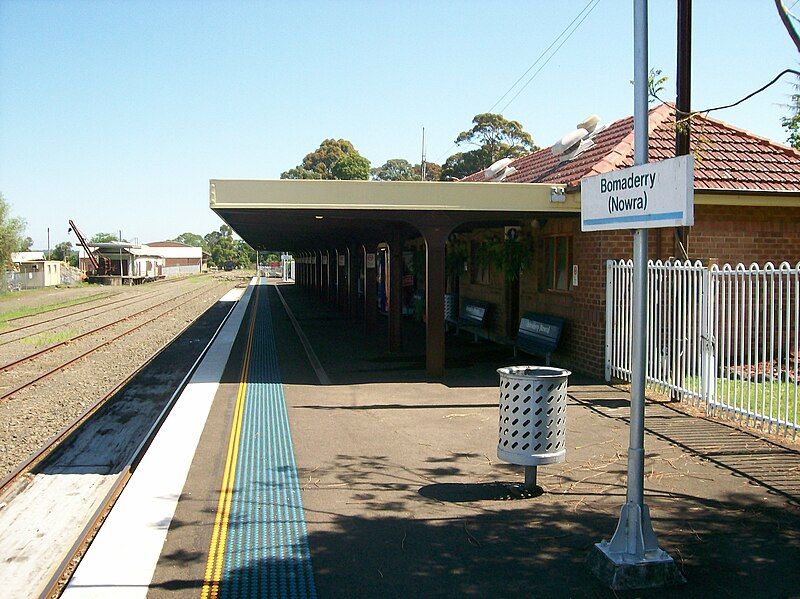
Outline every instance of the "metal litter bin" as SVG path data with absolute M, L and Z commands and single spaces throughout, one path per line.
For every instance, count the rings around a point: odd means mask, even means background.
M 525 489 L 530 490 L 536 487 L 536 466 L 564 461 L 566 452 L 566 434 L 567 382 L 570 371 L 552 367 L 530 366 L 513 366 L 497 369 L 500 379 L 498 459 L 525 467 Z

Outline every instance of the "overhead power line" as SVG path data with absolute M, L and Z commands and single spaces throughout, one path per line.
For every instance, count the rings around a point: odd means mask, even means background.
M 736 101 L 729 104 L 691 111 L 690 113 L 680 113 L 680 120 L 685 120 L 695 115 L 700 114 L 706 115 L 711 112 L 731 108 L 739 105 L 765 90 L 774 84 L 782 77 L 787 74 L 793 74 L 800 77 L 800 71 L 793 69 L 785 69 L 764 85 Z M 661 99 L 656 92 L 651 90 L 652 96 L 663 103 L 674 106 L 674 104 Z
M 531 76 L 517 92 L 503 107 L 500 111 L 502 114 L 508 107 L 524 90 L 550 61 L 556 54 L 559 50 L 572 36 L 600 2 L 600 0 L 594 0 L 594 3 L 578 22 L 538 69 Z
M 572 36 L 579 27 L 588 17 L 601 0 L 590 0 L 573 19 L 554 39 L 551 43 L 523 73 L 514 83 L 491 107 L 487 112 L 492 112 L 517 86 L 530 72 L 548 53 L 557 43 L 558 45 L 541 65 L 503 107 L 500 111 L 501 114 L 521 93 L 533 80 L 549 62 L 559 50 Z M 441 162 L 443 158 L 459 145 L 455 143 L 444 152 L 437 158 L 437 162 Z M 560 39 L 562 43 L 558 43 Z
M 583 8 L 552 42 L 536 59 L 509 88 L 491 107 L 487 112 L 492 112 L 524 78 L 539 62 L 549 51 L 567 32 L 570 28 L 583 14 L 595 0 L 590 0 Z

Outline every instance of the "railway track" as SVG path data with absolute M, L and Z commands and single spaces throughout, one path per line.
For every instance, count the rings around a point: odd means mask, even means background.
M 133 298 L 128 297 L 116 300 L 95 306 L 86 307 L 79 310 L 58 316 L 0 331 L 0 337 L 34 327 L 53 322 L 91 311 L 103 309 L 123 302 L 128 301 Z M 93 298 L 77 304 L 73 304 L 69 306 L 58 307 L 43 311 L 36 314 L 25 315 L 9 319 L 5 322 L 12 322 L 25 319 L 35 318 L 41 315 L 90 303 L 110 297 L 114 297 L 119 294 L 115 293 L 113 294 L 99 294 L 101 297 L 93 296 L 89 296 Z M 149 293 L 145 292 L 145 297 L 151 297 L 155 294 L 164 293 L 160 287 Z M 177 279 L 169 281 L 172 283 L 185 281 L 187 279 Z M 0 344 L 1 345 L 8 343 L 8 341 Z M 15 341 L 19 339 L 10 340 Z
M 233 303 L 210 338 L 172 394 L 140 443 L 122 468 L 115 481 L 64 557 L 39 592 L 40 599 L 54 599 L 58 597 L 74 571 L 83 554 L 124 488 L 170 412 L 178 398 L 225 324 L 239 301 Z M 133 372 L 123 381 L 53 437 L 38 451 L 26 460 L 10 475 L 0 483 L 0 495 L 18 478 L 42 460 L 64 439 L 111 399 L 119 390 L 127 384 L 173 342 L 193 324 L 189 323 L 144 364 Z
M 58 365 L 17 386 L 10 390 L 2 393 L 0 397 L 1 402 L 21 391 L 75 363 L 118 340 L 140 329 L 158 319 L 176 310 L 211 290 L 203 288 L 196 293 L 192 290 L 173 298 L 170 302 L 190 294 L 193 294 L 184 301 L 127 330 L 121 333 Z M 2 370 L 6 372 L 49 351 L 67 343 L 63 341 L 60 345 L 50 347 L 4 366 Z M 79 338 L 120 323 L 159 307 L 157 304 L 128 317 L 86 333 L 71 340 Z M 214 285 L 213 289 L 217 289 L 226 283 Z
M 102 310 L 106 310 L 111 306 L 116 306 L 115 311 L 150 299 L 168 295 L 170 292 L 160 291 L 155 291 L 138 297 L 129 297 L 97 306 L 88 309 L 20 327 L 11 331 L 6 332 L 13 333 L 48 324 L 52 322 L 81 314 L 87 311 Z M 90 314 L 85 316 L 42 329 L 36 330 L 11 339 L 0 341 L 0 347 L 26 339 L 34 336 L 78 323 L 93 318 L 99 314 Z
M 6 322 L 13 322 L 24 319 L 39 316 L 39 315 L 73 307 L 96 301 L 115 295 L 114 293 L 98 293 L 81 299 L 81 301 L 77 301 L 66 306 L 56 306 L 48 308 L 32 314 L 23 315 L 7 319 Z
M 127 321 L 156 308 L 164 304 L 155 304 L 132 314 L 118 319 L 114 321 L 61 341 L 8 363 L 0 366 L 0 371 L 8 371 L 14 367 L 24 363 L 70 343 L 107 329 Z M 191 293 L 195 290 L 190 290 L 168 299 L 163 303 L 174 301 Z M 130 305 L 149 299 L 156 299 L 150 295 L 149 297 L 135 300 Z M 161 293 L 156 295 L 156 298 L 169 294 Z M 45 331 L 41 331 L 34 334 L 38 334 Z M 17 341 L 23 338 L 13 340 Z

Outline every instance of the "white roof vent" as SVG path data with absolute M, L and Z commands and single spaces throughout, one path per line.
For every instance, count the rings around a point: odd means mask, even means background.
M 597 127 L 600 121 L 600 117 L 597 115 L 591 115 L 582 122 L 577 125 L 577 128 L 581 129 L 586 129 L 589 134 L 593 133 Z
M 551 152 L 554 156 L 558 157 L 571 152 L 578 147 L 578 146 L 584 138 L 588 137 L 589 133 L 586 129 L 578 128 L 565 135 L 551 147 Z
M 513 162 L 514 158 L 504 158 L 495 162 L 483 171 L 485 181 L 498 182 L 503 180 L 510 175 L 516 172 L 516 168 L 508 166 Z
M 569 161 L 595 145 L 592 138 L 601 131 L 605 129 L 605 126 L 599 125 L 600 117 L 596 115 L 591 115 L 577 125 L 577 128 L 563 137 L 551 147 L 551 153 L 561 162 Z

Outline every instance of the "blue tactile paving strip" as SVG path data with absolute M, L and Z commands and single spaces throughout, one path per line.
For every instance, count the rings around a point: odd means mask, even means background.
M 254 313 L 249 324 L 248 355 L 244 362 L 236 413 L 231 431 L 231 440 L 220 506 L 211 546 L 202 597 L 213 599 L 287 597 L 302 599 L 316 597 L 308 540 L 286 406 L 277 358 L 277 349 L 272 323 L 267 289 L 262 280 L 259 292 L 254 298 Z

